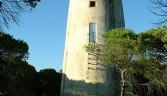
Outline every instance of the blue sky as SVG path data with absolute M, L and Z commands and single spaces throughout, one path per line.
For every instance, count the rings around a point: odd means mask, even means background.
M 55 71 L 59 71 L 62 67 L 63 61 L 64 49 L 66 30 L 67 17 L 68 13 L 68 8 L 69 0 L 41 0 L 41 1 L 33 11 L 34 12 L 22 14 L 21 22 L 22 20 L 22 22 L 20 26 L 19 26 L 12 24 L 10 30 L 6 30 L 5 32 L 10 34 L 14 36 L 16 39 L 20 39 L 23 40 L 28 43 L 30 55 L 29 56 L 28 62 L 35 67 L 37 71 L 47 68 L 53 68 L 57 70 Z M 153 15 L 149 10 L 147 7 L 147 3 L 148 4 L 152 5 L 146 0 L 123 0 L 124 13 L 125 23 L 125 27 L 133 30 L 137 33 L 144 31 L 145 31 L 151 28 L 155 28 L 155 26 L 151 24 L 152 20 L 156 21 L 158 17 Z

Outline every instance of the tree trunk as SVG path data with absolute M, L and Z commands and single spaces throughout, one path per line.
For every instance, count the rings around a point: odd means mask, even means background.
M 125 86 L 126 88 L 125 83 L 125 76 L 124 75 L 126 71 L 126 69 L 122 70 L 120 70 L 121 72 L 121 96 L 124 96 L 125 92 Z

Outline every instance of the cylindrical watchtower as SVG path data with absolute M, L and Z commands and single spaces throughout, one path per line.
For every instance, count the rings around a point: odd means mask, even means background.
M 66 36 L 66 38 L 64 56 L 62 81 L 61 86 L 61 96 L 100 96 L 117 95 L 116 88 L 117 90 L 116 83 L 117 76 L 114 74 L 114 70 L 111 70 L 102 65 L 98 59 L 95 54 L 91 54 L 86 52 L 84 48 L 84 45 L 86 45 L 94 43 L 99 44 L 103 44 L 104 41 L 102 37 L 102 34 L 107 31 L 118 27 L 124 27 L 124 20 L 122 4 L 122 0 L 70 0 L 68 18 Z

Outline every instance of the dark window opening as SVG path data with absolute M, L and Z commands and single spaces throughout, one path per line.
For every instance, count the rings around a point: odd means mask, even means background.
M 96 5 L 95 1 L 90 1 L 90 7 L 95 7 Z

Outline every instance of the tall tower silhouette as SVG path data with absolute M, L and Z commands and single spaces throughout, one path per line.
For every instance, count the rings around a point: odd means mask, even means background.
M 123 13 L 122 0 L 70 0 L 68 15 L 68 18 L 66 34 L 66 38 L 64 54 L 63 70 L 62 74 L 61 91 L 61 96 L 116 96 L 120 93 L 117 92 L 119 85 L 117 81 L 118 77 L 115 71 L 103 65 L 98 59 L 96 55 L 98 54 L 95 54 L 87 53 L 84 48 L 84 45 L 93 44 L 102 44 L 104 43 L 104 39 L 102 38 L 102 34 L 112 29 L 120 27 L 124 27 L 124 18 Z

